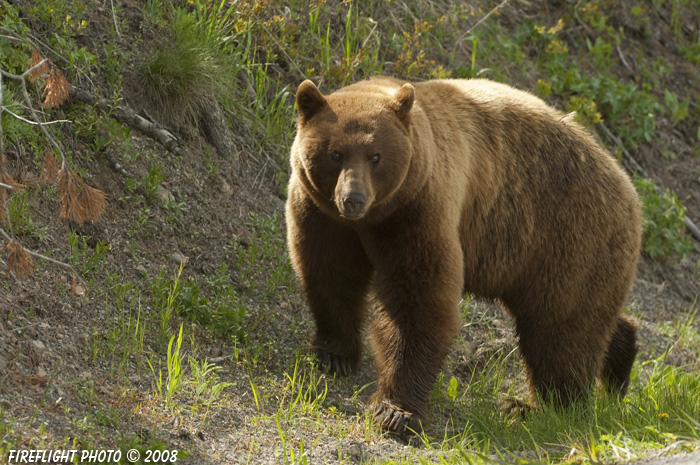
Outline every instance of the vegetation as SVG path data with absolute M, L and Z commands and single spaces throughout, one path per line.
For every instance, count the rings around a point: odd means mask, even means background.
M 607 463 L 699 447 L 700 360 L 696 297 L 700 263 L 694 241 L 685 233 L 684 216 L 700 218 L 692 187 L 700 172 L 700 114 L 697 91 L 700 62 L 696 25 L 700 19 L 699 0 L 589 0 L 536 9 L 525 2 L 459 1 L 219 0 L 114 0 L 98 7 L 85 0 L 47 0 L 0 3 L 0 242 L 6 254 L 0 261 L 0 458 L 13 449 L 97 449 L 178 450 L 178 463 L 319 463 L 490 463 L 501 460 L 523 463 Z M 566 412 L 546 409 L 516 421 L 502 416 L 498 404 L 506 396 L 523 396 L 524 375 L 507 321 L 495 306 L 468 299 L 461 305 L 466 324 L 432 396 L 433 422 L 407 447 L 381 435 L 364 409 L 372 389 L 370 368 L 343 380 L 320 374 L 305 349 L 312 328 L 286 252 L 281 202 L 289 172 L 287 156 L 294 132 L 294 87 L 304 78 L 313 78 L 324 92 L 382 73 L 416 79 L 489 77 L 531 91 L 575 117 L 592 131 L 604 124 L 654 177 L 634 172 L 646 219 L 645 254 L 640 285 L 678 279 L 682 289 L 665 310 L 647 286 L 633 294 L 629 310 L 644 322 L 645 339 L 628 396 L 621 400 L 599 392 L 588 402 Z M 172 130 L 186 150 L 178 154 L 114 117 L 120 107 L 133 107 L 143 118 Z M 217 109 L 231 133 L 236 154 L 224 157 L 207 142 L 208 118 Z M 72 85 L 111 103 L 107 113 L 70 96 Z

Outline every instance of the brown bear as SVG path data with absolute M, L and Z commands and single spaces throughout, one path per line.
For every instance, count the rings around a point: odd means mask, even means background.
M 291 172 L 286 213 L 291 260 L 305 291 L 317 330 L 312 346 L 321 367 L 344 376 L 357 367 L 362 352 L 361 331 L 372 306 L 371 339 L 379 375 L 373 410 L 384 429 L 399 433 L 418 428 L 426 413 L 427 398 L 460 325 L 458 305 L 465 292 L 500 301 L 513 317 L 535 407 L 538 399 L 565 406 L 587 394 L 599 375 L 608 390 L 624 395 L 636 352 L 636 327 L 620 313 L 635 274 L 640 249 L 642 222 L 639 199 L 627 174 L 572 117 L 553 109 L 531 94 L 488 80 L 437 80 L 411 84 L 385 77 L 359 82 L 324 97 L 309 79 L 297 88 L 298 130 L 291 149 Z

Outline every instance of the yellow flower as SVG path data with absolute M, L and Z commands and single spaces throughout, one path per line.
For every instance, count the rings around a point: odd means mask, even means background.
M 549 27 L 548 33 L 551 34 L 555 34 L 561 30 L 562 30 L 564 26 L 564 22 L 562 18 L 559 18 L 556 25 L 550 28 Z

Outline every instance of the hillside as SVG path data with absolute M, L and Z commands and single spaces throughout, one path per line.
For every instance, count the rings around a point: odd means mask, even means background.
M 138 450 L 142 459 L 156 450 L 165 463 L 220 464 L 613 463 L 692 451 L 700 447 L 700 321 L 696 318 L 700 288 L 700 238 L 694 238 L 685 223 L 700 224 L 700 0 L 489 1 L 425 0 L 336 1 L 202 0 L 1 0 L 0 5 L 0 182 L 12 189 L 0 188 L 0 376 L 0 464 L 13 449 L 123 450 Z M 461 304 L 464 324 L 431 397 L 432 418 L 424 435 L 407 442 L 381 435 L 364 410 L 376 378 L 368 350 L 359 374 L 337 379 L 318 372 L 307 350 L 314 329 L 286 252 L 284 216 L 289 148 L 295 132 L 294 93 L 301 80 L 311 78 L 324 93 L 380 73 L 410 80 L 487 77 L 534 93 L 562 111 L 572 111 L 632 175 L 644 204 L 646 244 L 626 310 L 640 322 L 640 350 L 628 396 L 621 402 L 598 393 L 593 404 L 571 412 L 546 411 L 515 421 L 502 416 L 497 403 L 506 395 L 526 396 L 525 379 L 511 320 L 496 304 L 469 297 Z M 38 71 L 17 78 L 33 66 Z

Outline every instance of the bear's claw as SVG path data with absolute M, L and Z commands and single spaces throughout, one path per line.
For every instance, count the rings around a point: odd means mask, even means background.
M 536 406 L 528 402 L 512 397 L 508 397 L 501 402 L 500 409 L 506 417 L 512 420 L 524 420 L 527 414 L 532 411 L 537 409 Z
M 328 372 L 330 374 L 336 374 L 340 376 L 348 376 L 354 371 L 356 363 L 350 358 L 332 354 L 322 349 L 315 348 L 313 352 L 316 356 L 318 364 L 318 368 L 322 371 Z
M 373 407 L 372 414 L 383 430 L 391 434 L 395 434 L 400 436 L 405 437 L 422 432 L 422 424 L 420 420 L 416 415 L 401 409 L 385 402 L 381 402 Z

